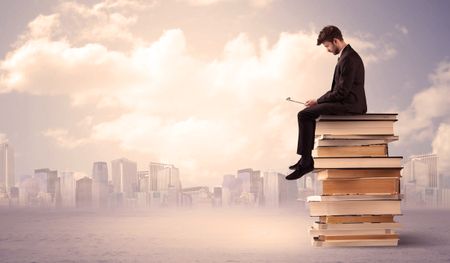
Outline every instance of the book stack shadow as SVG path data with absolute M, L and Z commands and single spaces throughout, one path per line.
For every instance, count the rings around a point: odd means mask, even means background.
M 393 113 L 370 114 L 345 116 L 331 115 L 322 115 L 316 121 L 316 135 L 313 156 L 315 164 L 315 170 L 322 194 L 318 196 L 309 196 L 307 200 L 311 216 L 319 218 L 309 230 L 313 246 L 321 247 L 350 246 L 397 246 L 399 238 L 397 230 L 401 225 L 394 220 L 395 216 L 401 215 L 400 173 L 402 156 L 389 156 L 388 143 L 398 140 L 398 136 L 394 135 L 394 124 L 397 120 L 397 114 Z

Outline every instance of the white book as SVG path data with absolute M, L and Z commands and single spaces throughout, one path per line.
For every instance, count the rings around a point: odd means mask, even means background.
M 375 200 L 361 201 L 347 200 L 345 201 L 330 201 L 308 202 L 309 207 L 311 216 L 341 215 L 383 215 L 388 214 L 397 215 L 401 214 L 400 200 Z
M 325 195 L 319 196 L 308 196 L 307 198 L 307 202 L 330 201 L 357 201 L 378 200 L 400 200 L 403 198 L 403 194 L 387 195 L 383 194 L 377 195 L 372 194 L 370 195 L 337 195 L 323 196 Z
M 356 140 L 354 139 L 363 140 L 382 140 L 390 142 L 398 140 L 399 136 L 391 135 L 342 135 L 322 134 L 317 135 L 316 133 L 315 138 L 321 140 L 338 140 L 336 139 L 343 140 Z

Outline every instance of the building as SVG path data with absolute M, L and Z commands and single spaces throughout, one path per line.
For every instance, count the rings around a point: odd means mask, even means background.
M 238 201 L 241 191 L 242 193 L 242 188 L 241 181 L 236 176 L 231 174 L 228 174 L 223 176 L 222 187 L 222 205 L 225 206 L 230 206 L 235 205 Z
M 146 171 L 139 171 L 137 172 L 138 182 L 138 191 L 147 193 L 151 190 L 150 187 L 150 171 L 144 170 Z
M 0 193 L 4 193 L 9 196 L 11 188 L 15 186 L 15 167 L 14 150 L 12 146 L 8 142 L 0 143 Z
M 182 191 L 183 195 L 185 195 L 189 196 L 188 200 L 190 200 L 187 202 L 191 202 L 192 206 L 197 207 L 206 207 L 208 208 L 213 206 L 214 197 L 207 186 L 198 186 L 196 187 L 184 188 Z M 182 198 L 185 199 L 186 197 Z
M 213 190 L 213 206 L 217 207 L 221 207 L 222 205 L 222 187 L 214 187 Z
M 294 205 L 297 199 L 298 195 L 298 190 L 296 181 L 289 181 L 285 180 L 285 175 L 277 172 L 264 172 L 264 203 L 266 207 L 276 207 L 288 205 Z
M 92 179 L 92 191 L 93 205 L 96 207 L 107 207 L 108 203 L 108 192 L 109 194 L 108 187 L 108 168 L 106 162 L 93 162 Z
M 123 193 L 123 198 L 133 198 L 135 192 L 137 192 L 138 185 L 137 170 L 137 164 L 125 158 L 114 160 L 111 163 L 112 177 L 112 181 L 114 189 L 114 193 Z
M 40 196 L 42 197 L 42 201 L 41 202 L 43 206 L 48 206 L 53 205 L 55 201 L 55 197 L 59 184 L 57 184 L 58 178 L 58 174 L 56 170 L 51 170 L 47 168 L 42 168 L 44 169 L 36 169 L 34 172 L 34 177 L 38 180 L 39 184 L 39 188 Z M 49 205 L 45 203 L 50 202 Z
M 64 207 L 75 207 L 76 203 L 75 202 L 75 191 L 76 187 L 75 183 L 74 172 L 70 171 L 61 171 L 59 174 L 60 183 L 61 199 L 61 206 Z
M 408 207 L 413 207 L 434 208 L 439 207 L 442 201 L 441 186 L 440 178 L 438 174 L 438 156 L 435 154 L 424 154 L 420 155 L 412 155 L 403 163 L 402 178 L 402 187 L 401 191 L 406 195 L 402 202 Z
M 250 168 L 245 169 L 241 169 L 237 171 L 237 178 L 241 184 L 241 191 L 239 199 L 239 203 L 243 204 L 252 205 L 261 205 L 263 202 L 263 180 L 261 176 L 261 171 L 256 171 Z
M 84 177 L 76 181 L 76 207 L 81 208 L 88 208 L 92 207 L 92 179 L 87 177 Z
M 150 178 L 149 183 L 150 183 L 149 188 L 152 191 L 166 191 L 170 188 L 173 187 L 179 191 L 181 190 L 181 182 L 178 168 L 171 164 L 167 164 L 151 162 L 149 166 L 149 174 Z
M 413 183 L 418 186 L 435 188 L 439 188 L 440 184 L 438 174 L 438 156 L 435 154 L 424 154 L 420 155 L 414 155 L 410 156 L 404 164 L 404 167 L 402 172 L 405 177 L 406 182 Z

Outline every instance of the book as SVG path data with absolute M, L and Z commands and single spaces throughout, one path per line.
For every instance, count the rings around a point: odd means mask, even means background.
M 395 195 L 400 193 L 400 181 L 398 178 L 380 177 L 373 178 L 344 179 L 330 179 L 322 181 L 322 195 L 332 195 L 355 194 L 376 194 Z
M 396 234 L 396 232 L 392 229 L 369 229 L 354 230 L 352 229 L 348 230 L 344 230 L 322 229 L 317 229 L 311 228 L 308 233 L 312 236 L 318 236 L 322 235 L 329 236 L 349 236 L 360 235 L 358 236 L 365 235 L 379 235 L 392 234 Z
M 394 121 L 320 121 L 316 123 L 316 129 L 315 134 L 320 135 L 324 134 L 341 135 L 394 135 L 394 126 L 393 128 Z
M 377 177 L 391 177 L 400 178 L 401 174 L 400 172 L 402 168 L 377 168 L 367 169 L 359 168 L 347 169 L 324 169 L 317 172 L 317 180 L 338 179 L 372 178 Z
M 377 235 L 348 235 L 333 236 L 319 235 L 316 240 L 320 241 L 337 240 L 361 240 L 361 239 L 365 240 L 370 239 L 368 240 L 381 239 L 399 239 L 398 234 L 379 234 Z
M 349 216 L 320 216 L 319 219 L 318 223 L 331 224 L 338 224 L 359 223 L 394 223 L 394 215 L 351 215 Z
M 312 150 L 312 156 L 315 157 L 372 157 L 370 156 L 377 157 L 382 157 L 388 156 L 388 149 L 387 144 L 381 144 L 379 145 L 375 145 L 353 146 L 346 146 L 326 147 L 322 146 L 316 147 Z
M 397 200 L 377 200 L 361 201 L 347 200 L 345 201 L 316 201 L 308 202 L 309 207 L 311 216 L 341 215 L 372 215 L 391 214 L 396 215 L 401 214 L 400 205 L 401 201 Z
M 370 141 L 375 140 L 381 140 L 385 141 L 385 143 L 396 141 L 399 139 L 399 136 L 393 135 L 372 135 L 374 134 L 368 135 L 357 135 L 353 134 L 345 135 L 322 134 L 316 134 L 315 137 L 316 140 L 341 140 L 350 141 L 348 142 L 355 140 L 366 140 Z
M 396 121 L 397 119 L 398 114 L 396 113 L 365 113 L 367 114 L 355 115 L 322 115 L 317 118 L 316 121 L 333 120 L 389 120 Z
M 308 196 L 306 200 L 310 202 L 315 201 L 352 201 L 350 200 L 357 201 L 379 200 L 401 200 L 403 195 L 399 194 L 344 194 L 340 195 L 328 195 L 312 196 Z
M 345 139 L 320 139 L 316 138 L 315 140 L 314 147 L 329 146 L 360 146 L 373 145 L 384 144 L 388 143 L 390 139 L 351 139 L 353 140 Z
M 397 246 L 398 244 L 398 238 L 393 238 L 395 239 L 366 239 L 344 240 L 331 240 L 325 241 L 313 240 L 311 244 L 315 247 L 360 247 L 369 246 L 373 247 L 378 246 Z
M 314 167 L 317 169 L 345 168 L 401 168 L 401 163 L 402 157 L 315 157 L 314 160 Z
M 333 230 L 355 230 L 374 229 L 396 229 L 401 227 L 401 226 L 398 222 L 386 223 L 354 223 L 332 224 L 327 224 L 316 222 L 312 225 L 313 229 L 317 229 L 326 230 L 324 229 Z

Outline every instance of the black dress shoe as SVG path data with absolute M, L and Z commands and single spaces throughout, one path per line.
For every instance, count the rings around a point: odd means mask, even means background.
M 301 160 L 301 158 L 296 164 L 289 166 L 289 169 L 292 170 L 296 170 L 300 164 Z
M 301 164 L 299 166 L 296 170 L 284 178 L 287 180 L 295 180 L 300 178 L 304 175 L 314 170 L 314 162 L 312 159 L 310 163 L 305 165 Z

